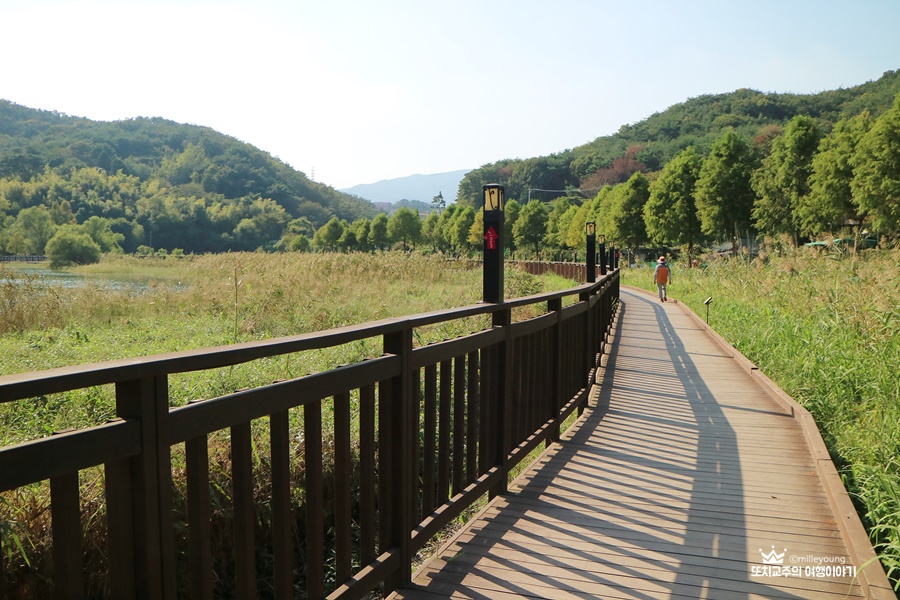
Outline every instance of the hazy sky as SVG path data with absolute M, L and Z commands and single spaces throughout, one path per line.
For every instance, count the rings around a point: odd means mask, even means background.
M 900 66 L 900 0 L 697 0 L 538 0 L 380 0 L 266 0 L 168 1 L 0 0 L 0 98 L 31 107 L 99 120 L 152 116 L 210 127 L 265 150 L 321 182 L 339 188 L 402 176 L 474 168 L 496 160 L 544 155 L 575 147 L 692 97 L 746 87 L 762 91 L 808 93 L 862 84 Z

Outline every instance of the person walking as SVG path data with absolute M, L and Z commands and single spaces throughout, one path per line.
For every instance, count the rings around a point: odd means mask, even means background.
M 672 282 L 671 272 L 665 258 L 661 256 L 658 260 L 653 276 L 653 280 L 657 285 L 660 301 L 665 303 L 667 300 L 667 285 Z

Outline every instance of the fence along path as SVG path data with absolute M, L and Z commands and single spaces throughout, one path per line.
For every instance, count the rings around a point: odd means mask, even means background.
M 496 499 L 417 573 L 411 586 L 397 593 L 395 599 L 536 597 L 543 598 L 721 598 L 744 599 L 801 598 L 895 598 L 815 430 L 807 412 L 771 388 L 746 360 L 706 331 L 704 324 L 677 303 L 662 303 L 645 293 L 623 289 L 613 344 L 603 376 L 592 395 L 592 406 L 566 436 L 513 484 L 508 495 Z M 762 551 L 784 554 L 779 572 L 796 567 L 789 576 L 773 576 L 774 568 L 763 564 Z M 825 572 L 815 577 L 815 566 L 840 567 L 839 574 Z
M 282 338 L 27 373 L 0 376 L 0 405 L 88 388 L 115 397 L 116 418 L 106 423 L 0 448 L 0 597 L 129 598 L 294 598 L 360 599 L 374 590 L 387 593 L 409 582 L 414 556 L 432 537 L 483 496 L 505 493 L 509 471 L 540 445 L 557 440 L 566 417 L 586 405 L 601 350 L 606 345 L 618 295 L 618 270 L 596 282 L 496 304 L 486 303 Z M 213 376 L 239 364 L 348 346 L 371 348 L 371 355 L 341 366 L 211 398 L 185 398 L 171 407 L 170 390 L 185 372 L 204 371 Z M 53 532 L 24 560 L 5 534 L 16 505 L 38 506 L 42 531 Z M 435 327 L 455 332 L 453 338 L 423 345 L 416 342 L 422 332 Z M 87 561 L 97 551 L 109 560 L 92 568 Z M 91 540 L 105 540 L 105 548 L 93 548 Z

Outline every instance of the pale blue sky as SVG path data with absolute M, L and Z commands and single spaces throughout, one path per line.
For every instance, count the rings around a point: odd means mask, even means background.
M 472 168 L 501 159 L 544 155 L 578 146 L 692 97 L 746 87 L 762 91 L 808 93 L 862 84 L 900 66 L 900 0 L 744 0 L 646 0 L 639 2 L 596 0 L 470 0 L 454 1 L 270 0 L 179 1 L 117 0 L 0 0 L 3 30 L 0 40 L 0 97 L 27 106 L 105 121 L 148 115 L 207 126 L 257 146 L 320 181 L 338 188 L 402 176 Z

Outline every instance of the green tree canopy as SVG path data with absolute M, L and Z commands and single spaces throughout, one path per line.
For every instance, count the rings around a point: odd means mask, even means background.
M 512 230 L 517 248 L 531 250 L 535 255 L 539 254 L 546 232 L 546 226 L 548 218 L 548 212 L 545 204 L 541 201 L 535 199 L 527 203 L 521 210 Z
M 20 210 L 12 226 L 12 236 L 17 236 L 21 241 L 21 246 L 15 250 L 25 254 L 43 254 L 47 244 L 57 231 L 58 227 L 53 221 L 50 210 L 44 206 L 34 206 Z
M 328 222 L 316 231 L 313 242 L 316 247 L 323 249 L 336 250 L 339 246 L 339 242 L 344 233 L 344 225 L 336 216 L 331 218 Z
M 568 197 L 564 196 L 556 199 L 550 202 L 550 210 L 548 215 L 547 228 L 544 242 L 545 246 L 560 250 L 566 246 L 566 239 L 569 221 L 561 223 L 562 219 L 572 205 L 572 200 Z
M 703 162 L 695 188 L 695 199 L 702 232 L 720 241 L 731 240 L 735 243 L 741 236 L 741 232 L 749 232 L 751 224 L 751 213 L 755 197 L 751 183 L 753 171 L 756 166 L 756 157 L 753 148 L 735 130 L 727 130 L 714 144 L 709 154 Z
M 886 232 L 897 232 L 900 227 L 900 93 L 895 98 L 892 108 L 880 116 L 869 131 L 861 139 L 852 163 L 855 168 L 852 190 L 861 211 L 871 216 L 876 230 Z
M 700 174 L 702 160 L 692 147 L 688 147 L 667 163 L 659 177 L 649 187 L 649 197 L 643 209 L 643 217 L 647 234 L 651 241 L 663 244 L 687 244 L 691 255 L 693 244 L 698 241 L 700 234 L 700 223 L 694 199 L 695 187 Z
M 90 236 L 75 225 L 62 225 L 46 245 L 46 253 L 50 261 L 51 269 L 63 266 L 90 264 L 99 262 L 101 254 L 101 248 Z
M 387 245 L 389 240 L 388 233 L 388 216 L 384 213 L 380 213 L 373 218 L 370 227 L 368 241 L 371 246 L 378 250 L 383 250 Z
M 422 238 L 423 242 L 431 244 L 432 250 L 437 251 L 440 245 L 440 229 L 439 224 L 440 214 L 434 210 L 428 214 L 422 224 Z
M 453 243 L 455 247 L 461 251 L 470 247 L 469 238 L 469 233 L 475 221 L 475 217 L 476 213 L 474 207 L 468 206 L 457 212 L 452 227 Z
M 860 220 L 860 210 L 851 188 L 854 172 L 851 162 L 859 141 L 872 124 L 867 111 L 851 119 L 843 119 L 836 123 L 831 133 L 822 139 L 817 152 L 812 161 L 812 173 L 810 177 L 810 193 L 800 199 L 796 210 L 802 234 L 816 235 L 826 231 L 837 232 L 849 219 Z
M 631 176 L 626 183 L 616 187 L 609 210 L 609 223 L 610 231 L 606 235 L 613 242 L 618 245 L 633 249 L 645 242 L 647 238 L 646 227 L 643 216 L 644 207 L 649 199 L 649 181 L 647 177 L 638 171 Z
M 125 238 L 123 234 L 114 232 L 112 229 L 113 222 L 109 219 L 96 216 L 92 216 L 79 226 L 81 231 L 88 234 L 98 246 L 102 252 L 122 252 L 121 244 Z
M 776 234 L 783 233 L 798 234 L 800 224 L 796 211 L 801 202 L 801 198 L 810 192 L 809 179 L 812 173 L 812 160 L 822 136 L 816 120 L 807 116 L 800 115 L 793 118 L 787 125 L 782 135 L 773 141 L 771 154 L 763 160 L 761 169 L 754 173 L 753 185 L 757 198 L 752 214 L 756 228 L 760 231 Z
M 388 226 L 387 230 L 389 239 L 395 243 L 399 242 L 403 244 L 404 249 L 408 249 L 410 245 L 415 245 L 419 242 L 421 235 L 421 221 L 417 212 L 413 212 L 410 208 L 402 207 L 394 213 L 388 221 Z

